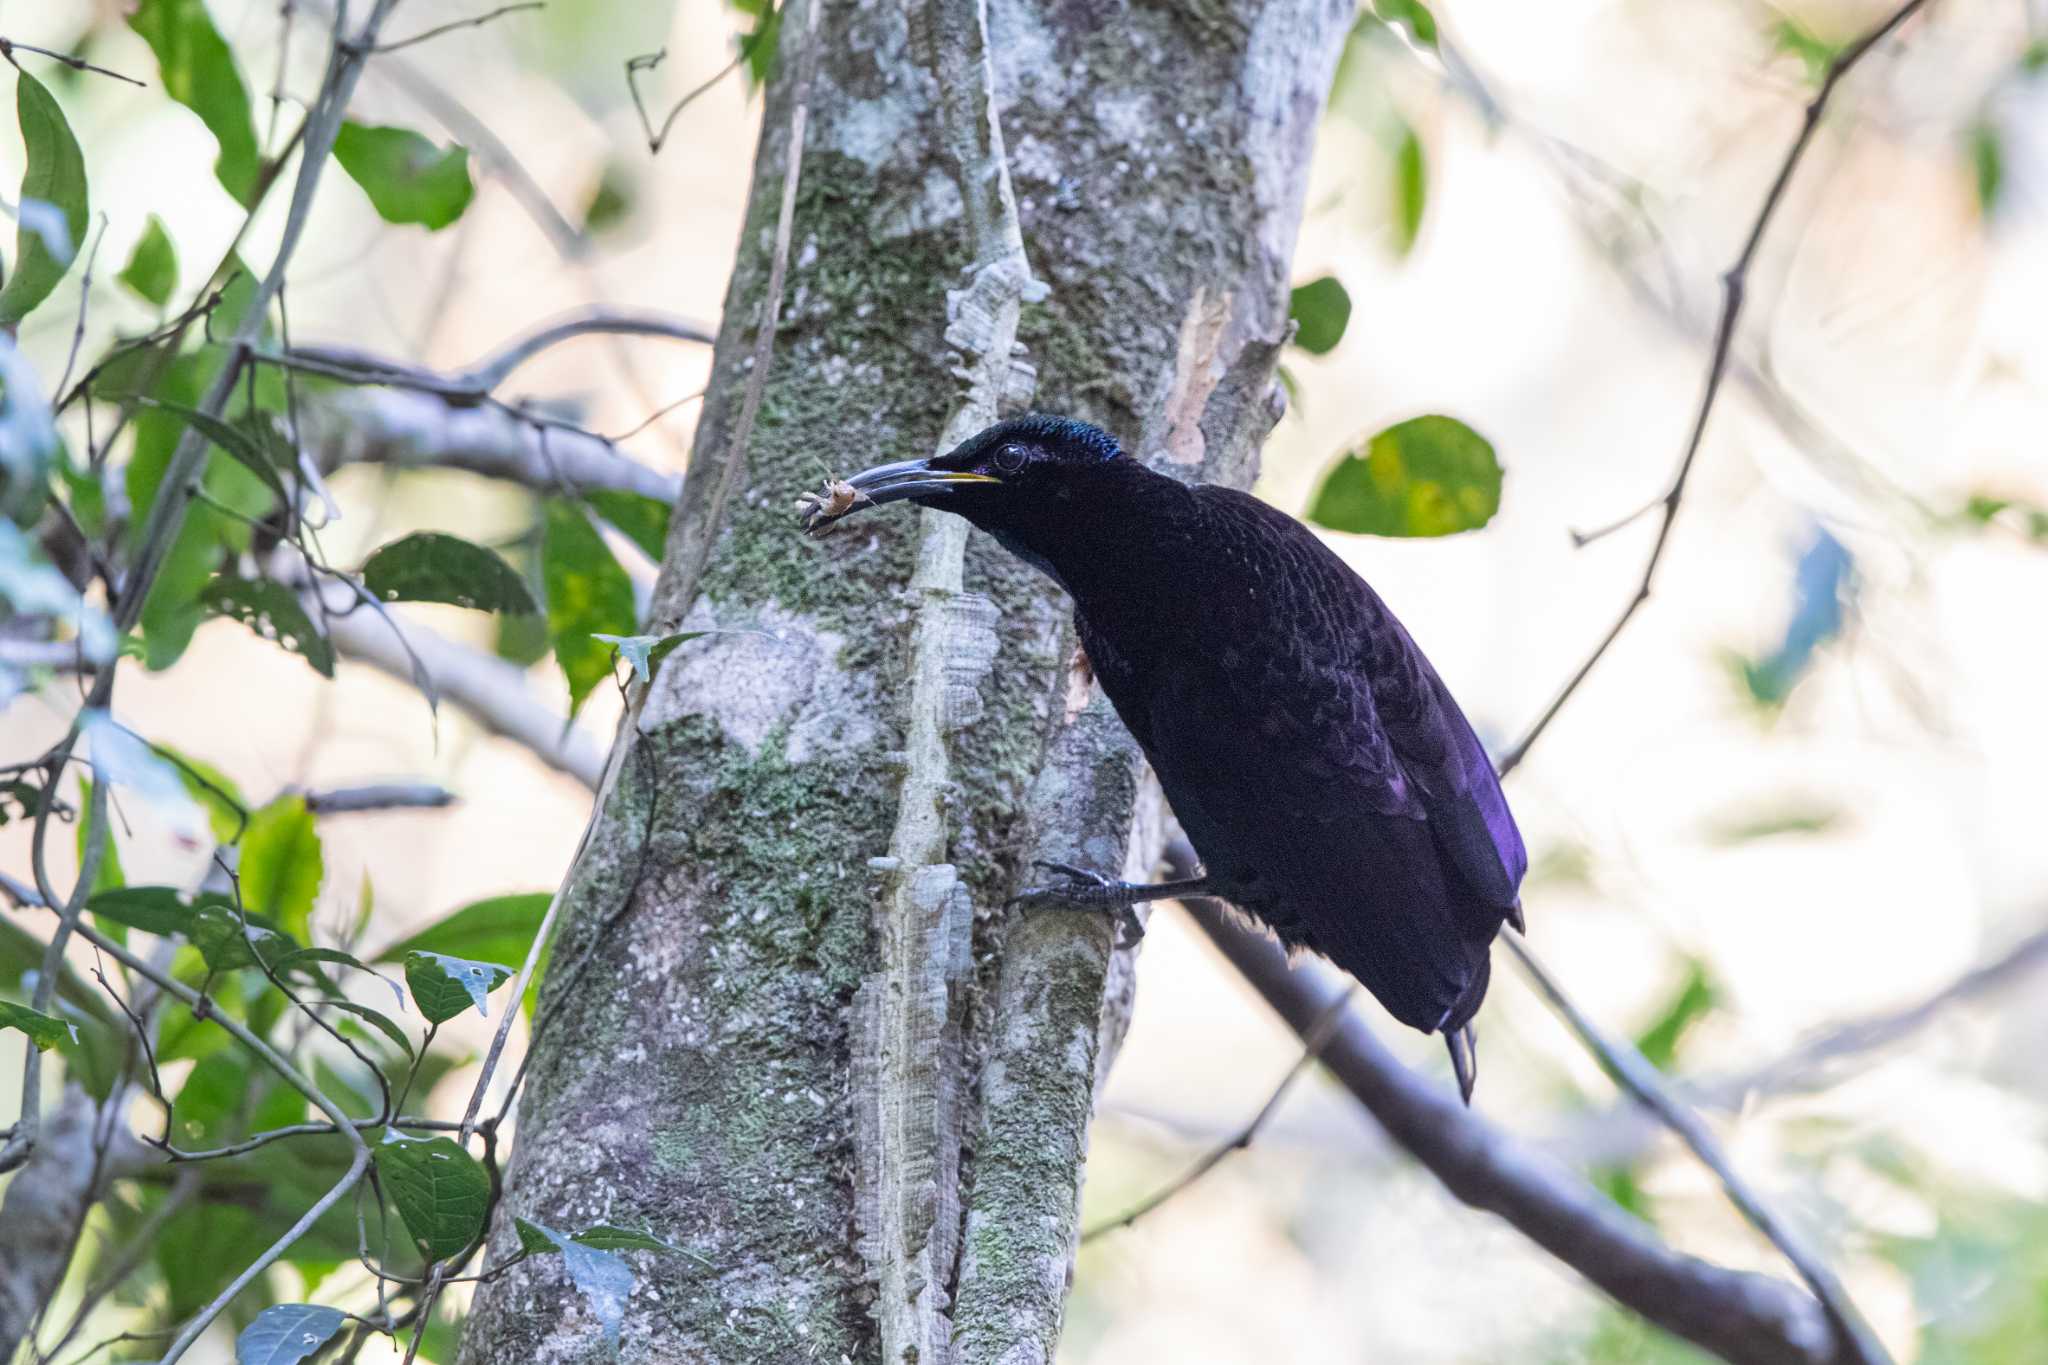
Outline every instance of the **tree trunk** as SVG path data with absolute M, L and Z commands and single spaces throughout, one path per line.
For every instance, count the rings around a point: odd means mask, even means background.
M 623 727 L 591 836 L 569 878 L 491 1259 L 509 1255 L 513 1212 L 562 1229 L 600 1222 L 650 1228 L 692 1255 L 632 1253 L 639 1278 L 623 1327 L 625 1359 L 704 1362 L 879 1360 L 877 1283 L 917 1296 L 941 1347 L 890 1348 L 898 1360 L 1036 1363 L 1052 1358 L 1073 1244 L 1113 934 L 1092 915 L 1013 916 L 1000 909 L 1028 857 L 1122 866 L 1141 765 L 1102 698 L 1075 683 L 1067 605 L 1051 586 L 979 536 L 967 545 L 963 592 L 911 585 L 925 519 L 897 509 L 865 515 L 819 543 L 797 534 L 791 499 L 821 477 L 932 450 L 963 398 L 947 327 L 979 262 L 935 72 L 959 10 L 839 5 L 791 0 L 704 415 L 654 608 L 655 620 L 720 631 L 674 652 Z M 1273 376 L 1313 131 L 1352 8 L 1339 0 L 1220 0 L 1149 7 L 990 0 L 988 42 L 1026 258 L 1051 295 L 1023 306 L 1017 336 L 1038 376 L 1034 406 L 1094 419 L 1163 470 L 1244 485 L 1280 404 Z M 925 989 L 938 1095 L 889 1097 L 937 1149 L 912 1153 L 930 1216 L 878 1227 L 863 1201 L 906 1151 L 876 1133 L 874 1087 L 892 1083 L 854 1043 L 904 915 L 937 947 Z M 463 1349 L 471 1364 L 605 1359 L 602 1338 L 556 1258 L 534 1258 L 478 1290 Z M 960 638 L 943 689 L 945 863 L 887 866 L 914 746 L 904 704 L 916 649 L 937 621 Z M 772 362 L 729 497 L 719 491 L 753 367 L 807 42 L 811 65 L 787 276 Z

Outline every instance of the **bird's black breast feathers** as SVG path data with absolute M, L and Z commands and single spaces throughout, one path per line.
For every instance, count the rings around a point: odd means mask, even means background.
M 1301 524 L 1248 495 L 1218 487 L 1172 488 L 1129 528 L 1132 542 L 1111 573 L 1065 575 L 1084 645 L 1110 699 L 1145 751 L 1208 873 L 1236 904 L 1264 920 L 1289 943 L 1318 950 L 1360 979 L 1401 1021 L 1425 1030 L 1461 1028 L 1485 992 L 1489 943 L 1515 910 L 1527 856 L 1484 749 L 1429 663 L 1373 590 Z

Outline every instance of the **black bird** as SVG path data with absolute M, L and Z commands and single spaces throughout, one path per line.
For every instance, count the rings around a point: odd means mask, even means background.
M 1074 601 L 1079 638 L 1106 693 L 1154 767 L 1170 804 L 1202 861 L 1204 875 L 1189 881 L 1132 885 L 1057 866 L 1071 884 L 1028 891 L 1022 899 L 1110 907 L 1186 895 L 1216 895 L 1261 920 L 1288 946 L 1316 950 L 1358 979 L 1405 1025 L 1446 1035 L 1461 1092 L 1469 1100 L 1477 1065 L 1471 1021 L 1488 989 L 1490 945 L 1503 921 L 1522 927 L 1517 889 L 1526 869 L 1525 849 L 1486 752 L 1436 672 L 1376 593 L 1301 523 L 1245 493 L 1219 486 L 1185 485 L 1127 457 L 1108 433 L 1076 420 L 1034 414 L 993 425 L 945 455 L 871 468 L 804 501 L 806 529 L 816 532 L 863 506 L 905 500 L 959 514 L 1059 583 Z

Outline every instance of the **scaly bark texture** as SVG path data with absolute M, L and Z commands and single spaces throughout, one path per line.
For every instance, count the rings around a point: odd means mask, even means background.
M 831 5 L 821 11 L 784 308 L 759 418 L 722 525 L 705 524 L 748 375 L 780 201 L 802 4 L 794 1 L 768 96 L 756 176 L 695 454 L 654 607 L 657 620 L 726 628 L 671 655 L 628 733 L 567 900 L 554 963 L 591 962 L 547 989 L 492 1259 L 511 1247 L 510 1213 L 568 1229 L 599 1222 L 649 1227 L 702 1258 L 632 1253 L 640 1279 L 624 1323 L 622 1357 L 635 1362 L 875 1361 L 871 1274 L 856 1248 L 852 1001 L 876 970 L 873 921 L 898 810 L 919 517 L 873 514 L 820 543 L 797 535 L 790 499 L 821 476 L 932 450 L 960 395 L 945 303 L 974 263 L 954 165 L 938 133 L 934 82 L 904 7 Z M 1135 451 L 1187 477 L 1245 483 L 1279 405 L 1272 377 L 1312 134 L 1351 9 L 1336 0 L 1210 0 L 1196 5 L 1074 5 L 992 0 L 988 15 L 998 100 L 1028 259 L 1051 296 L 1024 306 L 1018 335 L 1038 373 L 1036 404 L 1103 423 Z M 969 545 L 963 586 L 993 603 L 996 654 L 975 721 L 950 733 L 949 861 L 975 918 L 961 1061 L 977 1105 L 960 1158 L 955 1360 L 1047 1361 L 1058 1335 L 1095 1081 L 1111 931 L 1091 916 L 1047 915 L 1014 923 L 1000 908 L 1028 856 L 1122 866 L 1140 764 L 1099 696 L 1070 695 L 1068 607 L 1048 584 L 978 536 Z M 478 1291 L 462 1354 L 473 1365 L 607 1359 L 600 1333 L 554 1258 L 534 1258 Z M 678 579 L 708 549 L 687 602 Z

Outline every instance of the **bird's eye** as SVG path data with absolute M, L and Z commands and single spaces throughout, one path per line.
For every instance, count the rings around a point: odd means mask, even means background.
M 996 451 L 993 462 L 999 472 L 1005 474 L 1014 474 L 1020 472 L 1026 462 L 1025 452 L 1021 446 L 1014 444 L 1005 444 Z

